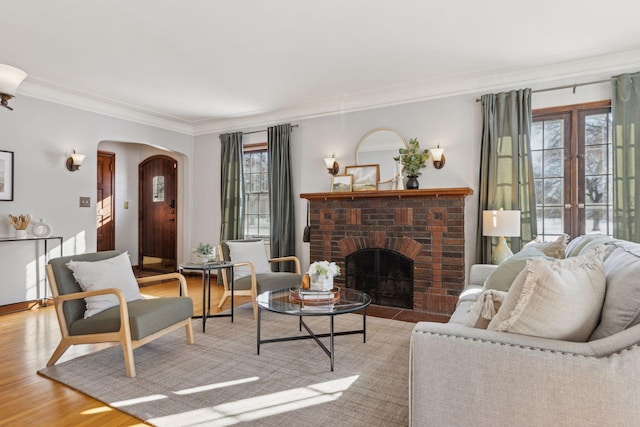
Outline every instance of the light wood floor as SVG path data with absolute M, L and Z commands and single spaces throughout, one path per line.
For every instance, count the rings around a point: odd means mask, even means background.
M 1 335 L 0 343 L 0 426 L 127 426 L 146 425 L 139 420 L 113 409 L 79 392 L 36 374 L 37 370 L 43 368 L 59 341 L 60 333 L 53 305 L 20 312 L 0 315 Z M 421 318 L 416 314 L 403 310 L 380 307 L 371 307 L 366 312 L 370 315 L 408 321 L 429 320 L 446 321 L 446 319 Z M 189 294 L 194 300 L 195 313 L 201 313 L 202 303 L 201 276 L 188 276 Z M 161 296 L 176 295 L 176 286 L 170 283 L 143 287 L 142 294 Z M 108 345 L 95 345 L 73 346 L 61 357 L 60 362 L 97 350 Z M 212 284 L 212 311 L 218 311 L 217 305 L 222 294 L 222 287 Z M 235 297 L 236 306 L 250 301 L 249 297 Z M 197 319 L 193 321 L 193 328 L 201 328 L 201 321 Z M 228 309 L 230 305 L 228 300 L 222 310 Z M 230 321 L 224 318 L 208 321 Z

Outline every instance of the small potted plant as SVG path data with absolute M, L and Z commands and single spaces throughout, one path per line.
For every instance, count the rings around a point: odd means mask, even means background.
M 193 252 L 197 258 L 199 262 L 205 263 L 209 261 L 213 257 L 215 253 L 215 248 L 211 244 L 207 243 L 200 242 L 197 247 L 193 249 Z
M 340 274 L 340 267 L 333 262 L 323 261 L 319 261 L 311 264 L 308 271 L 310 278 L 310 289 L 313 290 L 324 291 L 333 289 L 333 278 Z
M 428 149 L 420 150 L 419 142 L 415 137 L 409 140 L 409 148 L 399 148 L 399 156 L 393 158 L 394 160 L 399 161 L 404 167 L 408 180 L 406 186 L 407 189 L 419 189 L 419 184 L 417 178 L 421 174 L 420 170 L 426 166 L 426 162 L 429 157 Z

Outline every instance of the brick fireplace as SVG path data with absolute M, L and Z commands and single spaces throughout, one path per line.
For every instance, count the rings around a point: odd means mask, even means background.
M 311 233 L 310 261 L 325 260 L 336 262 L 345 273 L 335 278 L 337 285 L 345 285 L 346 270 L 345 261 L 350 255 L 369 249 L 381 249 L 397 253 L 413 262 L 413 289 L 412 310 L 448 316 L 454 311 L 458 296 L 464 287 L 465 276 L 464 219 L 465 197 L 473 193 L 470 188 L 447 188 L 440 189 L 386 191 L 314 193 L 301 194 L 300 197 L 309 200 Z

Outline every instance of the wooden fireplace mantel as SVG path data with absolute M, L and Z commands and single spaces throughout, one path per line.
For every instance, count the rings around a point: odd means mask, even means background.
M 407 190 L 393 190 L 371 191 L 349 192 L 331 192 L 309 193 L 301 193 L 299 198 L 310 200 L 352 199 L 389 198 L 410 198 L 439 197 L 464 197 L 473 194 L 473 189 L 466 187 L 459 188 L 445 188 L 429 189 Z

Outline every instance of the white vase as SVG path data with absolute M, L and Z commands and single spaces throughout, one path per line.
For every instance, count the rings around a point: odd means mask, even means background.
M 16 229 L 15 232 L 15 238 L 21 239 L 26 238 L 27 234 L 27 233 L 26 229 Z
M 319 279 L 314 280 L 312 275 L 310 286 L 310 290 L 324 291 L 333 289 L 333 276 L 327 276 L 317 278 Z

